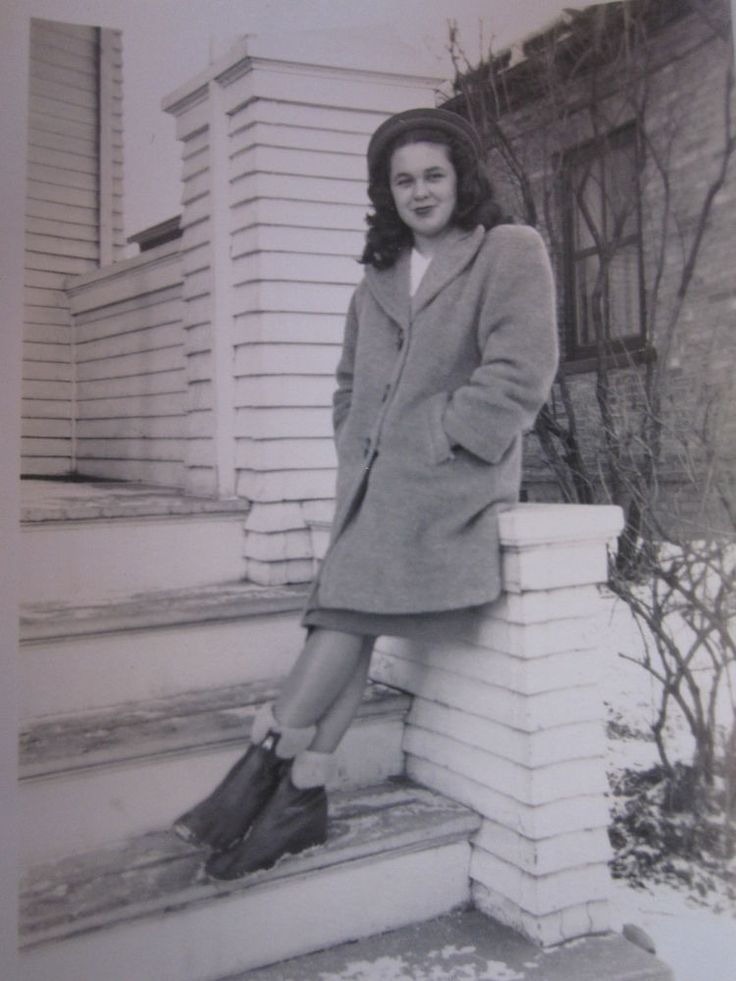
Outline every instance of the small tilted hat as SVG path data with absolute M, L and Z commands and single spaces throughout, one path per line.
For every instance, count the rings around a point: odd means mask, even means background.
M 397 138 L 410 131 L 417 129 L 434 129 L 463 141 L 479 159 L 483 156 L 482 144 L 476 131 L 468 121 L 456 113 L 437 108 L 415 108 L 393 115 L 381 123 L 371 138 L 367 152 L 368 173 L 373 173 L 386 151 Z

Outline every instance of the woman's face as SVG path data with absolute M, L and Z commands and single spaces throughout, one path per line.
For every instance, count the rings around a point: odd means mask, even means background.
M 440 238 L 451 227 L 457 200 L 457 175 L 450 158 L 449 148 L 445 145 L 427 142 L 417 142 L 397 148 L 391 156 L 389 172 L 390 187 L 396 208 L 401 219 L 412 230 L 418 248 L 424 242 L 429 246 Z

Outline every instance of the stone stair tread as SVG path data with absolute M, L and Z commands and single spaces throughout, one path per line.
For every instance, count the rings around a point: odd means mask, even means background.
M 22 730 L 20 737 L 20 779 L 28 779 L 131 760 L 155 757 L 242 742 L 258 705 L 273 698 L 279 685 L 277 680 L 270 679 L 114 706 L 109 709 L 32 723 Z M 369 684 L 357 718 L 393 712 L 405 712 L 409 705 L 409 697 L 380 684 Z
M 147 628 L 229 620 L 269 613 L 277 613 L 301 610 L 309 588 L 301 585 L 267 587 L 243 581 L 231 581 L 169 590 L 151 590 L 130 596 L 104 600 L 98 603 L 47 602 L 27 603 L 21 607 L 20 630 L 21 641 L 25 642 Z
M 433 792 L 399 779 L 355 791 L 333 793 L 330 798 L 329 842 L 296 856 L 285 856 L 276 866 L 232 882 L 210 881 L 203 872 L 203 852 L 178 840 L 170 831 L 159 831 L 133 838 L 124 843 L 38 866 L 27 873 L 21 890 L 21 946 L 28 947 L 146 917 L 165 914 L 246 891 L 351 862 L 370 861 L 386 854 L 422 850 L 467 837 L 478 829 L 480 820 L 475 813 Z
M 117 481 L 97 481 L 93 480 L 76 482 L 31 480 L 23 481 L 21 519 L 24 524 L 79 520 L 200 515 L 245 515 L 250 509 L 250 502 L 241 498 L 222 500 L 185 494 L 178 489 Z

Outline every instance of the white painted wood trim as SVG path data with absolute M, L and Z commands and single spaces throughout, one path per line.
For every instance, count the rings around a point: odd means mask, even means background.
M 229 146 L 228 119 L 224 106 L 223 90 L 218 81 L 214 80 L 209 83 L 209 120 L 210 142 L 209 190 L 212 237 L 211 274 L 212 278 L 210 319 L 212 336 L 212 354 L 215 427 L 215 455 L 217 496 L 221 498 L 233 497 L 236 493 L 235 390 L 233 356 L 233 317 L 230 282 L 230 210 L 228 198 L 229 176 Z
M 98 122 L 99 152 L 99 184 L 98 193 L 99 215 L 99 266 L 105 266 L 111 264 L 114 258 L 114 239 L 113 216 L 115 191 L 114 178 L 113 106 L 115 83 L 113 75 L 114 69 L 114 56 L 115 32 L 108 29 L 99 29 L 99 99 Z

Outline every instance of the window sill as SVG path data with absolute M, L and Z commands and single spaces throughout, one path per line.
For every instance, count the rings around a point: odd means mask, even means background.
M 610 353 L 604 356 L 605 366 L 610 370 L 630 368 L 638 365 L 653 363 L 656 359 L 656 350 L 650 346 Z M 598 368 L 599 358 L 595 355 L 566 360 L 561 365 L 560 370 L 564 375 L 569 375 L 595 372 Z

